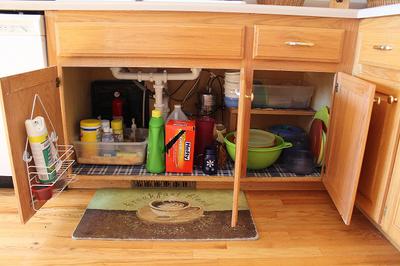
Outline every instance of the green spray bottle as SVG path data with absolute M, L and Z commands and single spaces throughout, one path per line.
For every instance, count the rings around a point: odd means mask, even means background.
M 146 168 L 148 172 L 153 173 L 160 173 L 165 172 L 165 156 L 164 133 L 164 121 L 161 112 L 158 110 L 152 110 L 152 116 L 149 123 L 149 131 L 147 153 L 147 157 Z

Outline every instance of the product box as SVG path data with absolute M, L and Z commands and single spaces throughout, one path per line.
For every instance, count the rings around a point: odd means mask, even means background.
M 169 120 L 166 125 L 165 130 L 166 159 L 166 172 L 183 173 L 192 173 L 193 169 L 194 152 L 195 142 L 195 121 Z

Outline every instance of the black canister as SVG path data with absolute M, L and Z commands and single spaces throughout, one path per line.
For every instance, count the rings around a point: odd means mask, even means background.
M 217 159 L 217 155 L 216 148 L 213 146 L 207 146 L 204 153 L 203 164 L 202 168 L 204 173 L 208 175 L 213 175 L 217 173 L 218 164 Z

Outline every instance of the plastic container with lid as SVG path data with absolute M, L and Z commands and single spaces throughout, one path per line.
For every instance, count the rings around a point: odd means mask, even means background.
M 100 142 L 101 140 L 101 134 L 100 129 L 101 125 L 101 121 L 97 119 L 85 119 L 80 121 L 80 137 L 82 142 Z
M 312 97 L 315 89 L 311 86 L 305 86 L 283 85 L 253 85 L 253 89 L 254 99 L 251 106 L 258 108 L 289 108 L 304 109 L 309 108 Z

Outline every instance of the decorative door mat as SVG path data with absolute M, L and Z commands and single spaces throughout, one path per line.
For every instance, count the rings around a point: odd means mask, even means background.
M 231 212 L 233 192 L 229 190 L 206 190 L 142 189 L 101 189 L 95 193 L 73 235 L 74 239 L 124 240 L 201 240 L 205 241 L 214 240 L 258 240 L 258 234 L 243 192 L 239 194 L 239 206 L 238 223 L 236 227 L 231 227 Z
M 78 164 L 78 163 L 73 166 L 73 173 L 79 175 L 134 175 L 151 176 L 158 175 L 147 172 L 145 165 L 130 166 L 122 165 L 105 165 L 83 164 Z M 285 169 L 281 164 L 275 164 L 263 170 L 247 170 L 247 177 L 302 177 L 301 175 L 297 175 Z M 234 176 L 234 166 L 233 162 L 227 162 L 226 168 L 218 170 L 216 176 Z M 200 169 L 195 167 L 191 174 L 185 173 L 166 173 L 160 174 L 166 176 L 170 175 L 177 176 L 208 176 Z M 313 173 L 306 176 L 321 177 L 321 168 L 315 168 Z

